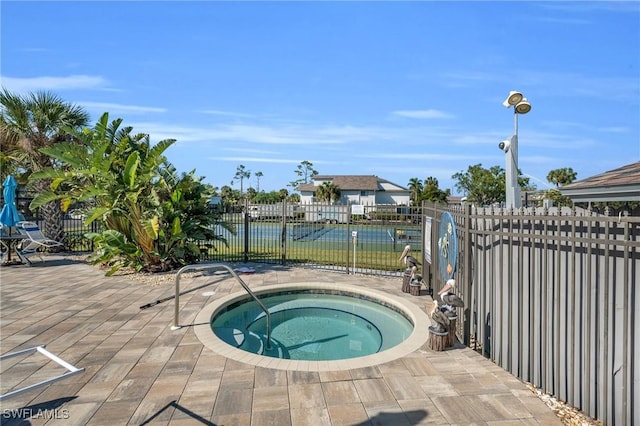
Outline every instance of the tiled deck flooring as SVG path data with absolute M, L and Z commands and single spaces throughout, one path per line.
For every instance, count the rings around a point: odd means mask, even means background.
M 106 277 L 92 266 L 56 257 L 34 266 L 4 266 L 0 268 L 0 354 L 46 343 L 46 349 L 85 371 L 50 385 L 1 401 L 1 424 L 118 425 L 385 425 L 449 424 L 468 425 L 560 425 L 558 418 L 523 383 L 470 349 L 461 346 L 441 352 L 434 352 L 425 347 L 406 356 L 380 365 L 349 370 L 318 372 L 277 370 L 247 365 L 212 352 L 197 339 L 191 326 L 172 331 L 174 305 L 172 300 L 141 311 L 139 306 L 173 294 L 173 285 L 150 286 L 122 277 Z M 400 279 L 355 276 L 307 269 L 256 264 L 257 274 L 242 276 L 251 287 L 292 282 L 341 282 L 369 287 L 405 298 L 425 309 L 432 303 L 429 295 L 411 296 L 400 292 Z M 0 367 L 2 393 L 61 374 L 64 370 L 38 353 L 27 357 L 6 359 Z M 205 288 L 181 295 L 181 324 L 191 324 L 199 311 L 214 299 L 241 290 L 235 279 L 215 276 L 218 281 L 215 296 L 204 296 Z M 213 277 L 203 274 L 198 277 L 181 281 L 183 289 L 196 288 Z

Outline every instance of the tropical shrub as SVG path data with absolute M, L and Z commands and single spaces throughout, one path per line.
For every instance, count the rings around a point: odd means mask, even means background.
M 224 229 L 234 233 L 233 225 L 222 221 L 220 214 L 209 210 L 208 203 L 212 189 L 194 177 L 194 173 L 179 175 L 163 154 L 176 140 L 165 139 L 152 146 L 148 134 L 133 134 L 131 127 L 120 127 L 122 119 L 110 122 L 106 112 L 92 129 L 86 128 L 80 131 L 66 129 L 78 142 L 64 142 L 41 150 L 45 154 L 68 167 L 62 168 L 48 168 L 32 175 L 32 179 L 51 179 L 50 189 L 37 195 L 31 205 L 36 206 L 58 199 L 65 210 L 76 203 L 87 204 L 85 224 L 100 221 L 102 232 L 86 234 L 94 243 L 94 252 L 89 260 L 108 266 L 107 276 L 124 267 L 152 272 L 169 270 L 199 260 L 200 244 L 227 243 L 217 230 Z

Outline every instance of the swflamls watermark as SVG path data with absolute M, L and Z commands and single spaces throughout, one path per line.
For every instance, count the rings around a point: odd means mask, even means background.
M 68 419 L 70 418 L 68 409 L 62 409 L 54 408 L 56 409 L 28 408 L 20 408 L 16 409 L 3 409 L 2 412 L 1 417 L 5 419 L 36 419 L 51 420 Z

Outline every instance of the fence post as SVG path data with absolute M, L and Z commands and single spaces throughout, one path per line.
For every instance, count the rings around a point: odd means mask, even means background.
M 97 221 L 92 221 L 91 224 L 91 232 L 98 233 L 98 225 Z M 93 237 L 90 241 L 90 249 L 93 254 L 94 251 L 94 239 Z
M 431 202 L 433 212 L 432 215 L 433 219 L 432 228 L 432 248 L 434 249 L 434 253 L 432 256 L 433 261 L 432 264 L 432 288 L 434 293 L 437 293 L 435 284 L 437 281 L 438 285 L 437 289 L 438 291 L 443 287 L 442 279 L 439 273 L 439 257 L 437 249 L 438 247 L 439 228 L 440 220 L 438 217 L 438 209 L 437 202 Z
M 286 199 L 283 199 L 281 205 L 282 203 L 282 215 L 281 219 L 282 223 L 281 230 L 281 264 L 284 265 L 286 264 L 286 235 L 287 213 L 287 204 Z
M 350 229 L 351 231 L 351 209 L 349 206 L 347 209 L 347 225 L 346 240 L 345 238 L 346 244 L 346 263 L 345 261 L 346 269 L 346 274 L 349 275 L 350 273 L 349 265 L 350 261 L 350 252 L 351 234 Z M 353 273 L 355 274 L 355 264 L 354 267 Z
M 249 262 L 249 235 L 250 229 L 249 224 L 250 220 L 249 211 L 249 205 L 248 207 L 249 200 L 245 199 L 243 216 L 244 220 L 243 222 L 244 228 L 244 251 L 243 256 L 244 262 Z
M 422 274 L 423 278 L 428 285 L 428 290 L 431 290 L 431 295 L 433 298 L 432 263 L 433 265 L 432 235 L 433 230 L 432 229 L 433 218 L 426 215 L 426 201 L 423 200 L 420 207 L 419 214 L 420 222 L 421 226 L 422 244 L 421 261 L 423 265 L 422 270 Z M 430 220 L 429 228 L 430 226 L 429 239 L 427 242 L 427 233 L 426 228 L 427 216 Z M 426 253 L 429 252 L 429 263 L 427 263 Z M 394 245 L 394 251 L 395 249 L 395 243 Z
M 467 203 L 464 207 L 463 225 L 464 223 L 464 262 L 465 262 L 463 274 L 465 305 L 463 319 L 463 341 L 465 346 L 470 347 L 470 340 L 472 320 L 472 315 L 473 309 L 478 309 L 474 306 L 476 302 L 473 298 L 473 264 L 471 234 L 471 205 Z

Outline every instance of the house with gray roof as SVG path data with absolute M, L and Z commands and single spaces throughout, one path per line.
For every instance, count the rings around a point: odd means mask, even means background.
M 348 205 L 356 204 L 363 205 L 378 205 L 383 204 L 404 205 L 408 206 L 410 203 L 410 191 L 406 188 L 374 175 L 316 175 L 312 177 L 312 182 L 307 184 L 302 184 L 297 188 L 300 193 L 301 203 L 304 204 L 316 202 L 315 193 L 318 187 L 325 182 L 331 182 L 340 189 L 340 199 L 337 204 Z
M 574 203 L 583 202 L 615 202 L 640 201 L 640 161 L 581 180 L 572 183 L 559 188 L 562 194 L 569 197 Z

